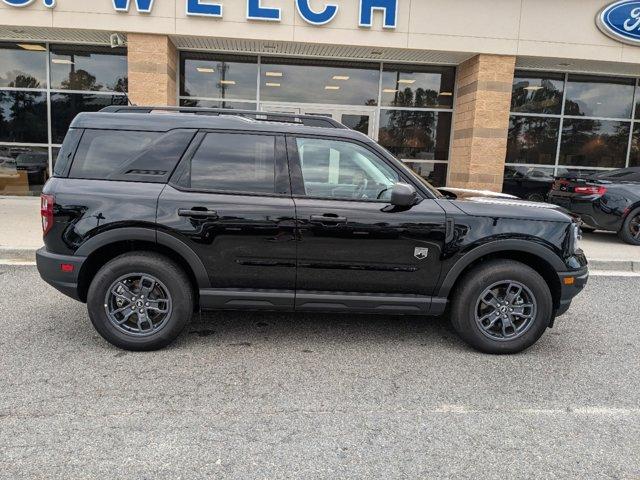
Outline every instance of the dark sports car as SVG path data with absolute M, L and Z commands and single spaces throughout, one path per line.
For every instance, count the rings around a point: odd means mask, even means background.
M 553 169 L 524 166 L 508 166 L 505 171 L 503 187 L 503 192 L 527 200 L 541 202 L 545 202 L 551 186 L 554 180 L 553 173 Z
M 548 196 L 549 202 L 563 207 L 582 219 L 584 231 L 602 230 L 618 232 L 621 239 L 627 243 L 640 246 L 640 167 L 634 167 L 600 173 L 580 178 L 569 175 L 557 177 Z

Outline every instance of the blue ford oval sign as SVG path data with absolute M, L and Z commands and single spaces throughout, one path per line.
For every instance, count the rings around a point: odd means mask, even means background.
M 630 44 L 640 45 L 640 1 L 634 0 L 621 0 L 610 5 L 600 12 L 597 18 L 597 22 L 600 29 L 607 35 L 616 40 Z

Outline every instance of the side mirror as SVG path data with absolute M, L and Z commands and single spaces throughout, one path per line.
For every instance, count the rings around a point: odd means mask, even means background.
M 396 183 L 393 188 L 391 194 L 391 198 L 390 202 L 393 206 L 400 207 L 410 207 L 416 204 L 419 198 L 416 189 L 412 185 L 404 183 Z
M 451 200 L 455 200 L 459 197 L 456 194 L 444 188 L 441 188 L 437 190 L 446 198 Z

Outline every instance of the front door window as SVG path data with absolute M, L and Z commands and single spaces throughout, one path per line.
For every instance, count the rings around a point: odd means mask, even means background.
M 392 186 L 400 180 L 398 174 L 381 159 L 365 148 L 356 144 L 342 141 L 307 138 L 297 138 L 296 140 L 306 195 L 312 197 L 339 199 L 366 200 L 390 200 Z

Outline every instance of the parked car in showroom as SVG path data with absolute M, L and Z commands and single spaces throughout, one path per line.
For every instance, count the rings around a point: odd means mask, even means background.
M 364 134 L 349 130 L 338 122 L 297 115 L 210 109 L 111 107 L 101 113 L 81 113 L 73 122 L 56 161 L 53 177 L 44 186 L 41 210 L 45 246 L 37 252 L 37 267 L 44 280 L 68 296 L 87 303 L 90 318 L 97 331 L 112 344 L 125 349 L 148 350 L 164 347 L 178 336 L 197 309 L 239 309 L 310 312 L 397 314 L 427 316 L 442 315 L 450 306 L 452 325 L 464 341 L 485 353 L 517 353 L 533 345 L 569 306 L 588 280 L 587 260 L 579 246 L 579 224 L 555 207 L 507 198 L 447 198 Z
M 557 177 L 549 194 L 548 201 L 565 208 L 573 214 L 580 218 L 583 223 L 582 229 L 587 232 L 598 230 L 617 232 L 621 239 L 627 243 L 634 245 L 640 245 L 640 167 L 628 168 L 594 174 L 583 177 L 569 174 Z
M 26 152 L 17 155 L 15 163 L 18 171 L 22 171 L 27 172 L 29 184 L 38 185 L 43 185 L 46 181 L 48 177 L 48 152 Z
M 554 180 L 554 177 L 548 168 L 541 168 L 525 166 L 508 166 L 505 170 L 505 174 L 503 186 L 503 192 L 527 200 L 541 202 L 545 202 Z

